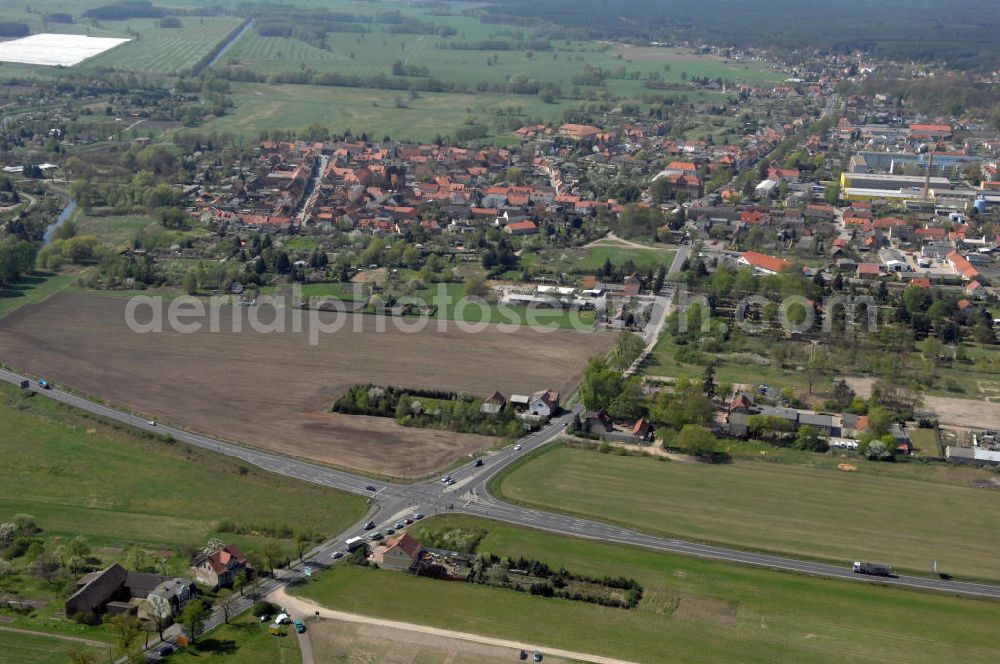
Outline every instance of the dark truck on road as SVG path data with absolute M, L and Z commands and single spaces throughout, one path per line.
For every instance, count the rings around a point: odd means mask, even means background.
M 890 566 L 875 563 L 863 562 L 854 562 L 853 567 L 853 572 L 857 574 L 862 574 L 886 577 L 894 577 L 896 576 Z

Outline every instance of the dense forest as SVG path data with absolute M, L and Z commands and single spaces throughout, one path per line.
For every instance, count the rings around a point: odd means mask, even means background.
M 487 9 L 473 9 L 485 22 L 529 26 L 544 29 L 547 24 L 554 32 L 570 30 L 580 37 L 649 41 L 690 41 L 733 46 L 775 49 L 790 53 L 799 50 L 842 53 L 860 50 L 891 59 L 944 62 L 955 68 L 990 70 L 1000 66 L 996 45 L 1000 19 L 995 0 L 844 0 L 834 3 L 809 3 L 796 0 L 635 0 L 608 3 L 604 0 L 495 0 Z

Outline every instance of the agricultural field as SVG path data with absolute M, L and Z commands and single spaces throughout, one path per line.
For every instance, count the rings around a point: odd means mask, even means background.
M 67 650 L 90 652 L 98 662 L 98 658 L 107 656 L 108 646 L 93 639 L 82 639 L 78 640 L 39 633 L 28 633 L 6 628 L 0 623 L 0 650 L 3 654 L 5 664 L 64 664 L 68 661 Z
M 533 558 L 589 575 L 621 575 L 624 570 L 643 585 L 643 598 L 635 609 L 626 610 L 556 599 L 549 599 L 471 584 L 449 583 L 387 571 L 339 566 L 292 591 L 332 609 L 585 652 L 637 662 L 694 661 L 717 662 L 881 662 L 936 663 L 942 661 L 991 662 L 996 656 L 991 626 L 1000 616 L 1000 605 L 990 602 L 774 572 L 763 569 L 731 565 L 560 536 L 469 517 L 452 516 L 430 518 L 427 526 L 444 531 L 488 529 L 478 551 Z
M 0 517 L 5 521 L 18 514 L 29 514 L 41 530 L 35 535 L 51 553 L 79 536 L 88 546 L 94 567 L 99 568 L 121 561 L 132 567 L 132 551 L 142 552 L 141 559 L 165 572 L 180 575 L 188 568 L 190 551 L 214 537 L 239 545 L 244 551 L 259 552 L 268 547 L 293 556 L 295 544 L 286 533 L 300 532 L 313 540 L 341 532 L 363 515 L 367 507 L 363 498 L 271 474 L 230 459 L 112 425 L 38 395 L 25 395 L 11 385 L 0 386 L 0 479 Z M 60 619 L 63 584 L 69 572 L 62 568 L 51 583 L 24 571 L 24 559 L 13 557 L 14 571 L 0 579 L 0 595 L 16 597 L 35 606 L 30 614 L 4 612 L 0 617 L 0 648 L 11 639 L 2 627 L 41 631 L 68 638 L 107 642 L 107 630 Z M 22 661 L 42 661 L 42 649 L 57 653 L 52 661 L 60 661 L 65 646 L 78 644 L 43 641 L 12 645 L 13 652 L 29 652 Z M 267 500 L 248 500 L 247 496 L 268 496 Z M 273 532 L 275 537 L 266 537 L 260 532 Z
M 57 292 L 70 286 L 76 280 L 76 275 L 69 273 L 60 273 L 37 272 L 21 277 L 16 283 L 7 285 L 0 289 L 0 318 L 26 304 L 32 304 L 40 302 Z
M 244 35 L 226 54 L 220 64 L 237 63 L 258 72 L 271 74 L 298 70 L 303 65 L 318 71 L 364 76 L 389 75 L 396 60 L 414 67 L 425 67 L 432 78 L 464 84 L 472 91 L 478 82 L 503 83 L 518 75 L 558 85 L 565 93 L 576 87 L 600 93 L 605 90 L 617 96 L 638 95 L 643 89 L 642 80 L 655 71 L 664 83 L 679 84 L 696 77 L 720 78 L 733 81 L 783 80 L 781 76 L 755 63 L 728 62 L 713 56 L 702 56 L 676 49 L 629 49 L 594 41 L 551 40 L 549 51 L 513 47 L 518 39 L 502 26 L 485 24 L 472 17 L 457 15 L 444 16 L 434 10 L 386 2 L 340 3 L 335 10 L 370 17 L 382 12 L 397 10 L 418 21 L 454 31 L 450 36 L 427 34 L 392 34 L 393 25 L 373 22 L 361 23 L 369 32 L 365 34 L 334 32 L 329 34 L 324 49 L 291 38 L 263 36 L 255 29 Z M 623 67 L 626 76 L 606 79 L 605 85 L 581 85 L 573 79 L 592 67 L 614 72 Z M 473 42 L 499 42 L 512 48 L 458 48 Z M 522 39 L 532 39 L 532 30 L 521 30 Z
M 999 580 L 1000 567 L 988 553 L 1000 545 L 1000 485 L 994 472 L 939 464 L 889 464 L 850 459 L 857 472 L 844 472 L 836 467 L 843 458 L 802 453 L 789 462 L 739 457 L 731 464 L 668 462 L 648 458 L 607 455 L 595 451 L 556 446 L 493 482 L 499 494 L 514 502 L 613 522 L 658 534 L 797 557 L 827 560 L 848 565 L 854 560 L 873 559 L 913 572 L 930 573 L 932 560 L 937 560 L 940 570 L 958 576 Z
M 494 391 L 527 393 L 548 387 L 566 393 L 576 385 L 587 357 L 605 354 L 615 342 L 615 335 L 564 331 L 503 333 L 492 326 L 474 335 L 445 320 L 432 321 L 423 331 L 408 334 L 397 328 L 395 319 L 365 315 L 347 316 L 340 332 L 317 334 L 318 344 L 309 344 L 309 326 L 304 324 L 302 332 L 270 333 L 252 330 L 249 315 L 263 324 L 275 320 L 274 307 L 223 309 L 218 333 L 210 332 L 207 317 L 202 331 L 193 335 L 174 332 L 136 334 L 124 323 L 128 298 L 64 293 L 38 306 L 24 307 L 0 321 L 0 361 L 161 420 L 261 448 L 372 473 L 406 477 L 421 477 L 466 455 L 496 445 L 495 438 L 400 427 L 390 419 L 334 415 L 327 411 L 342 390 L 356 383 L 423 387 L 485 395 Z M 244 331 L 235 333 L 230 322 L 235 315 Z M 320 314 L 327 324 L 335 314 Z
M 225 115 L 205 124 L 203 130 L 231 134 L 255 141 L 263 130 L 305 129 L 317 123 L 335 133 L 350 130 L 358 133 L 365 132 L 378 140 L 387 135 L 395 140 L 406 142 L 429 142 L 440 136 L 450 135 L 473 114 L 479 122 L 489 124 L 493 114 L 500 109 L 524 118 L 525 124 L 531 119 L 554 121 L 559 120 L 570 102 L 560 101 L 546 105 L 534 97 L 492 94 L 421 93 L 417 99 L 410 99 L 404 91 L 304 85 L 272 85 L 253 83 L 233 83 L 232 88 L 235 107 Z M 396 98 L 401 98 L 407 107 L 401 108 L 397 106 Z
M 158 27 L 155 19 L 134 19 L 129 21 L 103 22 L 105 29 L 112 31 L 134 31 L 137 35 L 132 42 L 87 61 L 86 67 L 115 67 L 138 72 L 177 73 L 191 68 L 236 28 L 242 22 L 238 17 L 184 17 L 180 28 L 168 29 Z
M 364 499 L 310 484 L 295 482 L 207 452 L 140 436 L 104 424 L 46 398 L 22 396 L 18 390 L 5 384 L 0 393 L 0 447 L 5 461 L 0 468 L 5 493 L 0 498 L 0 514 L 30 513 L 48 536 L 82 536 L 96 545 L 157 545 L 198 544 L 217 534 L 222 521 L 251 523 L 272 527 L 305 523 L 325 534 L 338 534 L 364 513 Z M 240 545 L 255 550 L 262 540 L 258 536 L 237 535 Z M 243 496 L 269 494 L 268 501 L 246 501 Z M 286 506 L 295 504 L 296 516 L 292 518 Z

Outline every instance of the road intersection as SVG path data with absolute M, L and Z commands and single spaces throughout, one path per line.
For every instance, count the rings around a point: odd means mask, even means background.
M 854 574 L 850 567 L 727 548 L 653 535 L 607 523 L 508 504 L 490 494 L 488 487 L 489 480 L 518 459 L 560 437 L 575 415 L 583 411 L 578 407 L 549 422 L 545 427 L 483 458 L 484 464 L 478 467 L 473 459 L 450 472 L 456 483 L 449 486 L 435 479 L 413 484 L 382 482 L 367 477 L 272 453 L 245 447 L 163 424 L 151 424 L 143 418 L 56 388 L 37 391 L 44 396 L 102 417 L 157 435 L 169 436 L 177 441 L 236 458 L 270 472 L 371 498 L 372 509 L 361 522 L 311 552 L 305 559 L 315 566 L 328 566 L 333 552 L 342 548 L 344 538 L 362 533 L 362 523 L 372 518 L 380 530 L 390 527 L 405 515 L 421 512 L 425 514 L 462 513 L 560 534 L 678 554 L 848 580 L 1000 599 L 1000 585 L 900 575 L 894 578 L 871 577 Z M 0 370 L 0 379 L 17 385 L 28 378 L 7 370 Z M 293 570 L 280 578 L 286 582 L 301 579 L 301 573 Z M 376 492 L 369 491 L 368 486 L 376 486 Z

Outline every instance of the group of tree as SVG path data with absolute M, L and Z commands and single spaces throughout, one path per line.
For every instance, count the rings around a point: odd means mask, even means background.
M 8 237 L 0 242 L 0 286 L 9 285 L 15 282 L 31 270 L 35 263 L 36 255 L 35 245 L 27 241 L 14 237 Z

